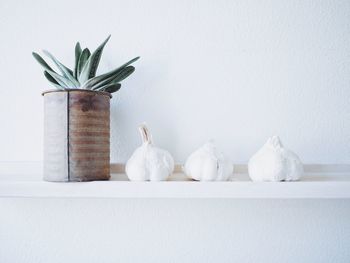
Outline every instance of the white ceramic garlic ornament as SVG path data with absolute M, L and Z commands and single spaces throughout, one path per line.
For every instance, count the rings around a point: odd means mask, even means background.
M 128 161 L 127 161 L 125 170 L 128 177 L 131 181 L 159 181 L 166 180 L 172 173 L 174 169 L 174 160 L 168 151 L 155 147 L 152 143 L 151 136 L 146 126 L 147 125 L 141 125 L 139 128 L 143 143 L 140 147 L 136 149 Z
M 303 173 L 303 166 L 298 156 L 294 153 L 288 149 L 284 148 L 278 136 L 274 136 L 269 138 L 262 148 L 258 152 L 253 155 L 249 161 L 248 166 L 248 170 L 250 178 L 254 181 L 292 181 L 299 180 Z
M 231 162 L 218 150 L 212 142 L 208 142 L 191 154 L 187 159 L 185 163 L 184 170 L 185 173 L 189 178 L 200 181 L 225 181 L 229 179 L 233 172 L 233 166 Z

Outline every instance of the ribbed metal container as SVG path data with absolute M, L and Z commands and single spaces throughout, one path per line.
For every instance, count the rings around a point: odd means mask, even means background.
M 110 179 L 110 93 L 85 90 L 71 90 L 61 91 L 48 91 L 43 93 L 44 99 L 44 180 L 60 182 L 81 181 L 106 180 Z

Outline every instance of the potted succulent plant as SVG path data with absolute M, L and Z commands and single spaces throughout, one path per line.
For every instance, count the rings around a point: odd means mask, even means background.
M 59 71 L 54 71 L 39 54 L 32 52 L 34 57 L 44 69 L 44 75 L 47 79 L 56 89 L 43 92 L 44 100 L 44 180 L 51 181 L 79 181 L 108 180 L 110 176 L 110 105 L 111 93 L 118 91 L 121 86 L 120 82 L 133 73 L 135 69 L 131 64 L 140 58 L 138 56 L 119 67 L 96 77 L 96 73 L 103 50 L 110 36 L 91 54 L 88 48 L 82 49 L 78 41 L 75 47 L 75 64 L 73 70 L 65 66 L 47 51 L 43 51 L 53 62 Z

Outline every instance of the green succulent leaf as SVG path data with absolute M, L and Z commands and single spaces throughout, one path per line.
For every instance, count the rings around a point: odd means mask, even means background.
M 104 47 L 110 38 L 111 36 L 110 34 L 107 39 L 95 50 L 89 58 L 81 72 L 81 73 L 79 76 L 79 82 L 82 83 L 86 82 L 89 79 L 95 77 L 98 65 L 99 64 Z
M 126 67 L 139 59 L 139 57 L 136 57 L 116 69 L 101 75 L 88 80 L 86 83 L 84 83 L 82 87 L 85 89 L 92 89 L 93 87 L 97 87 L 97 85 L 101 86 L 107 84 L 111 81 Z M 131 74 L 130 72 L 129 76 Z M 107 82 L 102 82 L 105 81 Z
M 77 75 L 78 79 L 79 79 L 81 72 L 85 65 L 91 54 L 88 48 L 85 48 L 82 52 L 79 59 L 78 66 L 78 70 Z
M 44 71 L 44 75 L 48 81 L 52 84 L 58 89 L 64 90 L 65 89 L 61 86 L 59 84 L 47 71 Z
M 79 42 L 77 42 L 75 48 L 75 62 L 74 73 L 74 77 L 77 78 L 78 66 L 79 60 L 82 53 L 82 50 Z
M 62 73 L 64 77 L 69 80 L 72 84 L 73 85 L 69 88 L 78 88 L 80 87 L 80 83 L 74 78 L 72 70 L 71 70 L 58 61 L 52 54 L 45 50 L 43 52 L 49 57 L 51 58 L 54 63 L 55 63 Z
M 121 69 L 120 71 L 113 75 L 109 78 L 105 79 L 105 80 L 98 83 L 92 87 L 90 88 L 94 90 L 111 83 L 119 83 L 130 75 L 135 71 L 135 68 L 132 66 L 128 66 L 126 67 Z
M 88 48 L 82 49 L 79 42 L 76 43 L 75 48 L 75 59 L 73 71 L 64 65 L 59 61 L 50 53 L 44 50 L 44 54 L 50 58 L 56 66 L 59 71 L 53 69 L 40 55 L 35 52 L 31 52 L 34 58 L 44 69 L 44 75 L 47 80 L 58 89 L 64 90 L 77 88 L 82 89 L 87 89 L 99 91 L 104 91 L 112 93 L 118 91 L 121 87 L 120 82 L 132 74 L 136 70 L 131 64 L 139 59 L 139 57 L 134 58 L 121 66 L 99 76 L 96 76 L 97 69 L 100 62 L 103 51 L 106 44 L 109 40 L 111 36 L 109 35 L 97 48 L 92 54 Z
M 47 79 L 51 82 L 55 84 L 60 84 L 46 71 L 44 71 L 44 74 Z
M 33 57 L 37 60 L 38 63 L 46 69 L 49 70 L 54 71 L 45 61 L 40 55 L 35 52 L 32 52 Z
M 121 88 L 121 84 L 119 83 L 114 83 L 116 84 L 111 84 L 107 85 L 100 89 L 100 91 L 104 91 L 106 92 L 113 93 L 117 91 Z
M 51 59 L 62 73 L 63 74 L 67 74 L 64 72 L 68 71 L 72 76 L 73 72 L 73 71 L 65 66 L 56 59 L 51 53 L 46 50 L 43 50 L 43 53 Z
M 116 76 L 112 79 L 115 80 L 113 81 L 120 82 L 129 76 L 135 71 L 135 67 L 131 66 L 128 66 L 124 68 L 117 74 L 113 76 Z
M 48 70 L 47 69 L 47 73 L 57 81 L 59 85 L 66 89 L 70 89 L 75 88 L 74 84 L 68 79 L 63 76 L 60 75 L 52 71 Z

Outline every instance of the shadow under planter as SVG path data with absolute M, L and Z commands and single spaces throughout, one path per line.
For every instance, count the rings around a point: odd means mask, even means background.
M 47 91 L 43 93 L 44 99 L 44 180 L 48 181 L 63 182 L 105 180 L 110 179 L 110 101 L 111 97 L 110 93 L 97 91 L 72 89 L 68 90 L 63 90 Z

